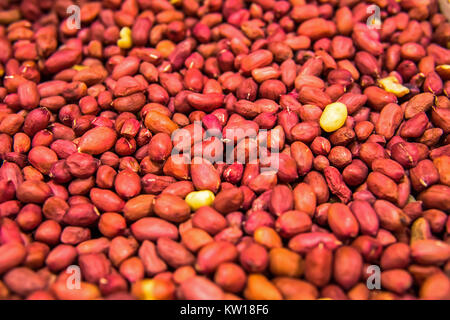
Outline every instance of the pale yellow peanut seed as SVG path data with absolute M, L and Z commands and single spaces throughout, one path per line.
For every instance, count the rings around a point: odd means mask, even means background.
M 81 65 L 75 65 L 71 68 L 77 71 L 80 71 L 87 68 L 87 66 Z
M 320 118 L 320 125 L 323 130 L 327 132 L 332 132 L 337 130 L 343 126 L 347 118 L 347 108 L 345 104 L 339 102 L 335 102 L 330 104 L 325 107 Z
M 128 27 L 123 27 L 120 31 L 119 36 L 120 34 L 120 38 L 117 42 L 117 44 L 120 48 L 124 49 L 128 49 L 131 48 L 132 44 L 131 33 L 131 29 Z
M 209 190 L 203 190 L 199 191 L 195 191 L 188 194 L 185 199 L 192 211 L 195 211 L 204 206 L 211 206 L 214 201 L 215 197 L 214 193 Z
M 434 69 L 438 70 L 442 69 L 443 70 L 450 70 L 450 65 L 439 65 Z
M 410 90 L 406 87 L 399 83 L 397 78 L 393 76 L 388 76 L 390 77 L 383 78 L 378 80 L 378 84 L 386 91 L 392 93 L 398 97 L 402 97 L 410 92 Z

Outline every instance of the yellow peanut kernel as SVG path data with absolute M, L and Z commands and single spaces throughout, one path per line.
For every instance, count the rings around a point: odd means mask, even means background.
M 132 45 L 131 30 L 129 27 L 123 27 L 120 31 L 119 36 L 120 34 L 120 38 L 117 42 L 117 44 L 120 48 L 124 49 L 128 49 L 131 48 Z
M 77 71 L 80 71 L 87 68 L 87 66 L 81 65 L 75 65 L 71 68 Z
M 337 130 L 342 127 L 345 123 L 347 118 L 347 108 L 345 104 L 339 102 L 335 102 L 328 105 L 324 109 L 320 118 L 320 125 L 323 130 L 327 132 L 332 132 Z
M 399 83 L 399 82 L 397 78 L 393 76 L 389 76 L 385 78 L 383 78 L 378 80 L 378 84 L 386 91 L 392 93 L 398 97 L 402 97 L 410 92 L 410 90 L 406 87 Z
M 181 0 L 170 0 L 170 3 L 173 5 L 177 5 L 181 3 Z
M 214 193 L 209 190 L 203 190 L 199 191 L 195 191 L 188 194 L 185 199 L 192 211 L 195 211 L 204 206 L 211 206 L 214 201 L 215 197 Z
M 156 50 L 162 54 L 160 55 L 164 58 L 167 58 L 173 51 L 175 49 L 175 45 L 172 41 L 168 40 L 161 40 L 156 46 Z
M 121 36 L 119 37 L 131 37 L 131 29 L 128 27 L 123 27 L 120 31 L 119 35 Z
M 450 70 L 450 65 L 446 64 L 442 65 L 435 66 L 437 67 L 434 69 L 439 70 Z

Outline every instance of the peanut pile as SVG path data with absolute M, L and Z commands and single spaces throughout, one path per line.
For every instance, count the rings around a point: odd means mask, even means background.
M 439 10 L 438 0 L 169 0 L 0 0 L 0 295 L 0 299 L 354 299 L 450 299 L 450 24 Z

